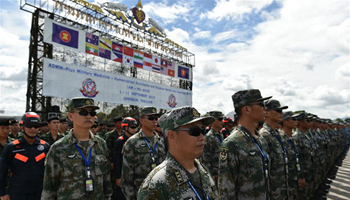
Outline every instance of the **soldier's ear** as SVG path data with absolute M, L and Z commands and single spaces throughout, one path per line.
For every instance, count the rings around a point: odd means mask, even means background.
M 168 140 L 169 143 L 173 143 L 175 140 L 176 136 L 176 132 L 172 130 L 168 130 L 168 136 L 167 134 Z

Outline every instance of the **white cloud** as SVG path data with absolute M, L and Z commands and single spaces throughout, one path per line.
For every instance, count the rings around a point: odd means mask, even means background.
M 201 14 L 201 18 L 205 18 L 206 17 L 210 19 L 218 20 L 219 21 L 223 19 L 234 19 L 238 17 L 238 15 L 241 15 L 247 13 L 256 12 L 260 10 L 266 6 L 272 3 L 272 0 L 217 0 L 216 5 L 212 11 L 210 11 Z
M 207 38 L 211 37 L 211 32 L 209 31 L 202 31 L 198 32 L 193 35 L 194 37 L 194 39 L 200 39 Z

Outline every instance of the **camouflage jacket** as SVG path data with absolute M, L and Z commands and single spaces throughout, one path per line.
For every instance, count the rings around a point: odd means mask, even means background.
M 236 199 L 250 200 L 255 199 L 264 200 L 269 199 L 268 188 L 268 177 L 266 177 L 265 168 L 265 163 L 262 155 L 257 145 L 253 142 L 251 133 L 244 127 L 240 126 L 232 132 L 229 137 L 224 140 L 221 147 L 219 166 L 218 185 L 219 195 L 221 200 Z M 269 157 L 266 151 L 266 141 L 260 136 L 257 141 L 269 161 Z
M 188 182 L 190 181 L 189 176 L 187 170 L 182 167 L 174 158 L 170 153 L 168 153 L 165 161 L 163 162 L 152 171 L 143 182 L 137 195 L 137 200 L 164 200 L 187 199 L 199 199 L 191 188 Z M 202 185 L 194 188 L 200 188 L 203 190 L 200 192 L 206 196 L 200 199 L 207 199 L 208 196 L 210 200 L 218 199 L 218 194 L 213 180 L 211 175 L 199 161 L 195 160 L 195 164 L 199 172 Z
M 96 137 L 90 132 L 90 140 L 87 148 L 83 147 L 80 142 L 76 139 L 72 133 L 73 128 L 69 134 L 53 144 L 47 156 L 44 178 L 44 183 L 42 195 L 42 199 L 52 200 L 56 199 L 60 200 L 73 199 L 93 200 L 98 199 L 110 199 L 112 193 L 112 189 L 110 179 L 110 164 L 108 160 L 108 155 L 105 141 L 100 138 Z M 87 171 L 85 163 L 75 144 L 79 146 L 85 157 L 88 158 L 90 148 L 94 148 L 92 150 L 90 165 L 91 176 L 94 183 L 94 191 L 88 194 L 85 190 L 85 181 L 87 178 Z
M 135 134 L 127 140 L 123 147 L 122 153 L 123 155 L 122 171 L 121 182 L 121 188 L 127 199 L 131 199 L 132 200 L 136 199 L 137 192 L 143 180 L 147 177 L 148 173 L 152 171 L 152 161 L 151 157 L 150 150 L 145 142 L 146 138 L 145 134 L 141 131 Z M 154 131 L 154 143 L 152 147 L 153 150 L 156 143 L 158 147 L 155 149 L 154 156 L 156 165 L 158 165 L 164 161 L 166 155 L 165 151 L 164 142 Z
M 8 136 L 14 139 L 18 139 L 22 137 L 23 133 L 19 132 L 18 133 L 17 137 L 14 136 L 12 132 L 10 132 L 10 134 Z
M 51 132 L 50 130 L 47 134 L 39 136 L 41 137 L 39 138 L 47 142 L 47 144 L 48 142 L 51 147 L 53 144 L 54 143 L 65 136 L 65 135 L 59 132 L 58 133 L 57 138 L 58 139 L 54 140 L 51 134 Z
M 299 158 L 302 166 L 305 165 L 312 165 L 313 159 L 313 158 L 315 154 L 314 150 L 312 146 L 311 139 L 307 137 L 305 133 L 303 133 L 298 129 L 296 129 L 292 136 L 295 144 L 297 147 L 299 151 Z M 306 170 L 305 167 L 303 171 Z
M 113 149 L 115 141 L 120 137 L 119 132 L 118 134 L 115 128 L 114 130 L 106 133 L 105 135 L 105 139 L 108 150 L 109 158 L 110 162 L 113 163 Z
M 218 132 L 212 129 L 205 135 L 206 141 L 202 157 L 202 163 L 208 168 L 211 173 L 216 179 L 217 180 L 219 164 L 219 157 L 221 148 L 221 144 L 223 140 L 223 139 L 222 135 Z
M 268 153 L 271 159 L 270 162 L 271 166 L 270 171 L 270 195 L 271 199 L 279 199 L 277 200 L 287 199 L 287 177 L 288 179 L 287 173 L 289 173 L 288 164 L 288 154 L 284 139 L 279 136 L 278 130 L 273 130 L 270 126 L 265 123 L 259 132 L 263 138 L 264 137 L 268 144 Z
M 299 152 L 297 148 L 292 139 L 282 130 L 280 130 L 280 137 L 284 139 L 286 148 L 287 148 L 288 158 L 288 167 L 289 171 L 288 178 L 288 186 L 290 189 L 291 190 L 298 190 L 298 182 L 299 178 L 303 178 L 301 176 L 301 166 L 298 153 Z M 298 162 L 297 164 L 297 160 L 298 158 Z

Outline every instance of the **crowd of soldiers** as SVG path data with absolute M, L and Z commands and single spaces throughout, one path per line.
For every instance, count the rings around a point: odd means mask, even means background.
M 68 119 L 61 119 L 57 117 L 50 117 L 47 122 L 40 122 L 40 117 L 34 112 L 26 112 L 20 121 L 13 119 L 1 119 L 0 124 L 0 200 L 17 199 L 138 199 L 142 200 L 167 199 L 274 199 L 278 200 L 311 199 L 325 199 L 337 171 L 348 150 L 350 125 L 326 119 L 320 118 L 316 115 L 305 111 L 285 111 L 289 106 L 281 106 L 280 102 L 270 97 L 263 98 L 257 89 L 239 91 L 232 95 L 232 99 L 236 114 L 234 119 L 227 117 L 220 111 L 211 111 L 203 117 L 195 108 L 188 106 L 177 108 L 160 115 L 155 107 L 145 107 L 141 109 L 138 119 L 126 116 L 114 117 L 112 126 L 97 122 L 95 100 L 88 98 L 72 98 L 68 107 Z

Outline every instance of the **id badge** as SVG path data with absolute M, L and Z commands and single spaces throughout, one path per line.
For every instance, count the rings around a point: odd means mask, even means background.
M 93 183 L 93 179 L 89 178 L 85 180 L 86 188 L 86 192 L 93 192 L 94 190 Z
M 152 163 L 151 166 L 152 170 L 153 169 L 157 166 L 156 163 Z

